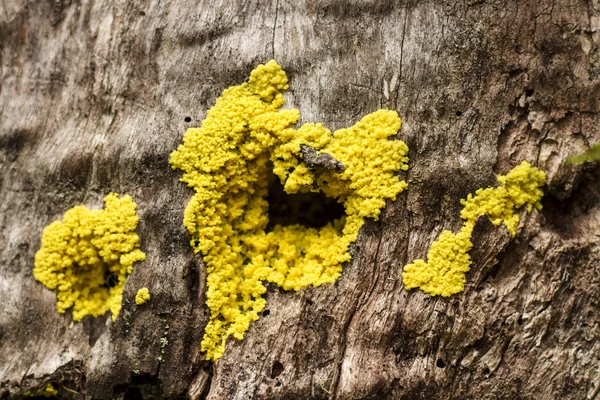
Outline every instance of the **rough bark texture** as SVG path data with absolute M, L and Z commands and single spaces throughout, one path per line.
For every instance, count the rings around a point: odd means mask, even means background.
M 182 397 L 218 399 L 278 398 L 531 399 L 591 399 L 600 397 L 600 187 L 594 165 L 566 167 L 560 161 L 600 140 L 600 4 L 595 0 L 322 1 L 216 1 L 2 0 L 0 12 L 0 396 L 11 397 L 54 381 L 62 398 L 141 398 Z M 201 258 L 193 254 L 182 221 L 183 210 L 192 193 L 169 166 L 168 157 L 188 127 L 198 125 L 223 88 L 244 81 L 254 66 L 275 57 L 291 77 L 287 105 L 299 108 L 303 122 L 317 121 L 332 129 L 348 126 L 379 107 L 397 110 L 404 122 L 399 135 L 410 147 L 409 189 L 387 207 L 380 221 L 369 221 L 361 232 L 350 263 L 337 283 L 294 293 L 270 287 L 265 315 L 252 325 L 244 341 L 229 340 L 224 357 L 212 365 L 198 351 L 208 313 L 204 303 L 205 274 Z M 148 259 L 136 266 L 125 287 L 123 311 L 114 324 L 108 316 L 76 323 L 55 311 L 55 295 L 33 279 L 32 270 L 43 227 L 76 204 L 101 208 L 103 196 L 112 191 L 131 195 L 139 205 L 141 245 Z M 543 211 L 523 216 L 516 238 L 482 218 L 477 225 L 466 291 L 450 298 L 433 298 L 418 291 L 406 292 L 401 281 L 401 266 L 424 255 L 442 229 L 459 229 L 460 199 L 480 187 L 495 185 L 495 174 L 505 172 L 525 159 L 549 173 Z M 134 305 L 135 290 L 144 285 L 151 289 L 152 301 L 140 308 Z

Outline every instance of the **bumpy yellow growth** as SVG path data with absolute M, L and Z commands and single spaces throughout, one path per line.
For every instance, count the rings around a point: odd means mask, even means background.
M 67 211 L 62 221 L 55 221 L 44 229 L 41 248 L 35 257 L 34 277 L 48 288 L 57 291 L 57 309 L 60 314 L 73 307 L 73 318 L 76 322 L 87 315 L 99 316 L 110 310 L 114 321 L 117 317 L 122 306 L 122 294 L 126 278 L 132 272 L 133 262 L 145 260 L 145 255 L 139 248 L 139 238 L 135 232 L 138 222 L 135 204 L 130 196 L 119 198 L 117 194 L 112 193 L 104 198 L 105 210 L 90 210 L 84 206 L 77 206 Z
M 471 237 L 477 218 L 483 215 L 487 215 L 491 222 L 498 226 L 503 222 L 513 237 L 520 218 L 514 211 L 526 204 L 528 213 L 535 206 L 539 211 L 541 208 L 540 201 L 543 195 L 541 188 L 545 183 L 546 177 L 545 173 L 524 161 L 504 176 L 497 176 L 501 186 L 496 188 L 478 189 L 474 197 L 470 194 L 460 202 L 464 207 L 460 214 L 461 219 L 465 220 L 460 232 L 456 234 L 446 230 L 442 232 L 439 239 L 433 243 L 428 253 L 428 264 L 423 260 L 419 259 L 404 267 L 403 280 L 406 289 L 418 288 L 431 295 L 449 296 L 463 291 L 466 280 L 465 275 L 470 269 L 471 260 L 468 253 L 472 246 Z
M 252 70 L 249 82 L 226 89 L 208 113 L 200 128 L 192 128 L 185 133 L 183 143 L 171 156 L 171 165 L 184 171 L 182 180 L 196 191 L 185 211 L 184 222 L 192 237 L 191 243 L 196 252 L 202 252 L 207 269 L 207 302 L 211 315 L 201 347 L 208 359 L 216 360 L 223 355 L 226 338 L 231 335 L 240 340 L 267 303 L 261 296 L 267 291 L 262 282 L 272 282 L 288 291 L 334 282 L 342 273 L 342 263 L 350 260 L 349 247 L 356 239 L 365 217 L 377 219 L 387 199 L 394 199 L 407 185 L 394 174 L 406 168 L 408 150 L 404 142 L 388 140 L 400 129 L 401 122 L 396 112 L 381 110 L 366 116 L 353 127 L 339 130 L 333 134 L 320 124 L 306 124 L 296 130 L 290 127 L 300 119 L 298 109 L 277 111 L 284 103 L 282 92 L 288 88 L 286 73 L 273 60 Z M 320 191 L 344 204 L 347 215 L 320 229 L 308 228 L 300 225 L 276 226 L 270 232 L 266 232 L 268 220 L 267 186 L 270 160 L 287 193 Z M 312 171 L 303 161 L 300 149 L 302 143 L 334 157 L 344 164 L 345 172 Z
M 40 390 L 36 392 L 27 391 L 23 393 L 23 396 L 30 397 L 55 397 L 58 395 L 59 391 L 55 389 L 52 383 L 48 383 L 45 388 Z
M 139 289 L 136 295 L 135 300 L 135 301 L 137 305 L 141 305 L 149 301 L 151 297 L 148 288 L 144 287 L 144 288 Z

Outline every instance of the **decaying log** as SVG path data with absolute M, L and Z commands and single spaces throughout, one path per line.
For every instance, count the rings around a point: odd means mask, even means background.
M 600 186 L 596 164 L 568 166 L 561 161 L 600 141 L 600 3 L 590 0 L 328 1 L 262 2 L 233 1 L 83 0 L 3 0 L 0 11 L 0 398 L 10 398 L 54 384 L 61 398 L 127 399 L 156 398 L 261 399 L 265 398 L 370 399 L 596 399 L 600 397 Z M 396 109 L 404 124 L 398 135 L 409 147 L 408 189 L 386 207 L 379 221 L 367 221 L 353 250 L 353 258 L 337 283 L 292 293 L 269 286 L 267 308 L 241 341 L 230 339 L 224 356 L 214 364 L 204 360 L 199 346 L 209 314 L 205 302 L 205 270 L 200 256 L 193 253 L 181 217 L 192 194 L 167 161 L 188 127 L 198 126 L 222 90 L 245 80 L 253 67 L 274 57 L 288 73 L 290 84 L 286 106 L 299 108 L 302 122 L 320 122 L 331 131 L 348 126 L 379 108 Z M 32 270 L 43 227 L 77 204 L 99 209 L 108 192 L 130 194 L 138 204 L 138 231 L 147 260 L 137 264 L 126 283 L 121 314 L 114 323 L 109 316 L 75 322 L 55 310 L 55 294 L 33 279 Z M 460 200 L 479 188 L 496 185 L 495 177 L 525 160 L 548 172 L 542 212 L 522 213 L 516 238 L 482 218 L 477 223 L 466 291 L 449 298 L 432 297 L 417 290 L 406 292 L 401 281 L 402 266 L 424 256 L 443 229 L 459 229 Z M 153 300 L 138 308 L 133 300 L 139 287 L 149 287 Z

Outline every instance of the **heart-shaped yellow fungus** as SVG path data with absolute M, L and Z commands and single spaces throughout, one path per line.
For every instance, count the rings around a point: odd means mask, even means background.
M 477 189 L 474 197 L 470 194 L 460 202 L 464 207 L 460 214 L 461 219 L 465 220 L 461 231 L 457 234 L 444 230 L 437 241 L 432 244 L 427 256 L 428 262 L 418 259 L 404 267 L 403 282 L 406 289 L 418 288 L 431 295 L 440 295 L 446 297 L 463 291 L 466 280 L 465 274 L 470 270 L 471 260 L 468 252 L 472 246 L 471 238 L 476 221 L 479 216 L 487 215 L 492 223 L 499 225 L 503 222 L 513 237 L 520 218 L 514 211 L 526 204 L 529 213 L 534 206 L 541 211 L 542 187 L 545 183 L 546 173 L 524 162 L 505 175 L 497 176 L 501 186 L 496 188 Z
M 57 291 L 57 309 L 60 314 L 73 307 L 73 320 L 78 321 L 87 315 L 99 316 L 111 310 L 113 321 L 117 318 L 122 306 L 122 294 L 127 276 L 132 272 L 133 262 L 145 260 L 145 255 L 139 248 L 139 238 L 135 232 L 138 222 L 135 204 L 130 196 L 119 198 L 117 194 L 111 193 L 104 198 L 105 210 L 90 210 L 84 206 L 76 206 L 65 213 L 62 221 L 55 221 L 44 229 L 41 248 L 35 255 L 34 277 L 48 288 Z
M 253 70 L 248 83 L 226 89 L 208 113 L 200 128 L 187 129 L 181 146 L 172 153 L 170 161 L 173 167 L 185 171 L 181 180 L 196 191 L 185 211 L 184 223 L 192 237 L 191 243 L 196 252 L 201 252 L 207 269 L 207 303 L 211 314 L 201 346 L 207 359 L 216 360 L 223 355 L 226 339 L 230 335 L 242 340 L 252 321 L 257 320 L 266 303 L 264 282 L 272 282 L 286 290 L 298 290 L 333 282 L 341 275 L 343 263 L 350 260 L 349 247 L 356 239 L 365 217 L 377 219 L 387 200 L 393 199 L 408 186 L 395 173 L 407 169 L 407 146 L 400 140 L 389 140 L 400 128 L 401 122 L 396 112 L 380 110 L 366 116 L 352 127 L 332 133 L 320 124 L 306 124 L 297 129 L 290 127 L 300 119 L 298 109 L 277 111 L 284 103 L 282 92 L 289 87 L 286 74 L 276 62 L 272 61 Z M 295 224 L 287 226 L 276 225 L 268 232 L 268 183 L 271 163 L 273 172 L 280 180 L 288 194 L 313 191 L 321 191 L 344 205 L 346 215 L 318 229 Z M 309 166 L 302 153 L 302 145 L 316 152 L 315 156 L 329 157 L 337 167 L 332 169 Z

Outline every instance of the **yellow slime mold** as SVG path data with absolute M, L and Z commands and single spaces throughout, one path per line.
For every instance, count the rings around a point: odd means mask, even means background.
M 333 282 L 341 276 L 343 263 L 350 260 L 349 247 L 356 239 L 365 217 L 377 219 L 388 198 L 393 200 L 407 185 L 396 176 L 397 171 L 407 169 L 407 146 L 399 140 L 389 140 L 400 128 L 401 122 L 396 112 L 380 110 L 366 116 L 351 128 L 341 129 L 333 133 L 319 124 L 305 124 L 297 130 L 291 127 L 299 118 L 298 109 L 277 111 L 284 103 L 282 92 L 288 88 L 286 73 L 273 60 L 252 70 L 249 82 L 226 89 L 208 113 L 200 128 L 187 129 L 181 146 L 171 154 L 171 165 L 184 171 L 182 180 L 196 191 L 187 206 L 184 217 L 184 224 L 192 237 L 191 243 L 196 252 L 201 252 L 207 269 L 207 303 L 211 314 L 201 346 L 207 359 L 216 360 L 223 355 L 226 340 L 229 334 L 240 340 L 266 304 L 264 282 L 272 282 L 286 290 L 296 290 Z M 301 225 L 277 226 L 267 233 L 268 216 L 267 187 L 270 165 L 288 193 L 321 191 L 344 205 L 346 215 L 319 229 L 305 227 Z M 301 145 L 310 146 L 321 154 L 328 154 L 342 163 L 345 168 L 343 172 L 310 168 L 303 160 Z
M 135 301 L 137 305 L 141 305 L 149 301 L 151 298 L 148 288 L 144 287 L 144 288 L 139 289 L 136 295 L 135 300 Z
M 541 211 L 540 201 L 543 195 L 541 188 L 545 183 L 546 177 L 545 173 L 524 161 L 504 176 L 497 176 L 501 186 L 496 188 L 478 189 L 474 197 L 470 194 L 460 202 L 464 207 L 460 214 L 461 219 L 465 220 L 461 231 L 456 234 L 446 230 L 442 232 L 439 239 L 432 244 L 427 256 L 428 262 L 418 259 L 404 267 L 403 282 L 406 289 L 418 288 L 431 295 L 440 295 L 446 297 L 463 291 L 466 280 L 465 274 L 470 270 L 471 259 L 468 253 L 472 246 L 471 237 L 477 218 L 486 214 L 492 223 L 499 225 L 503 222 L 513 237 L 520 218 L 514 211 L 526 204 L 529 213 L 534 206 Z
M 139 248 L 139 238 L 135 232 L 138 222 L 135 204 L 130 196 L 119 198 L 117 194 L 112 193 L 105 197 L 105 210 L 90 210 L 84 206 L 77 206 L 67 211 L 62 221 L 55 221 L 44 229 L 41 248 L 35 255 L 34 277 L 48 288 L 57 291 L 57 309 L 60 314 L 73 307 L 73 320 L 78 321 L 87 315 L 99 316 L 111 310 L 113 321 L 117 318 L 122 306 L 122 294 L 126 278 L 132 272 L 133 262 L 145 260 L 145 255 Z
M 47 383 L 47 384 L 44 388 L 39 390 L 35 392 L 29 391 L 24 392 L 22 396 L 29 397 L 54 397 L 58 396 L 59 392 L 57 389 L 55 389 L 52 383 Z

